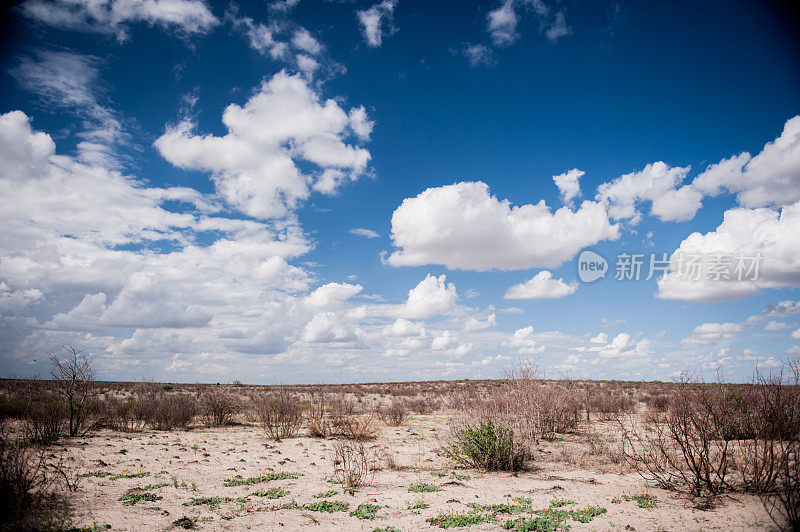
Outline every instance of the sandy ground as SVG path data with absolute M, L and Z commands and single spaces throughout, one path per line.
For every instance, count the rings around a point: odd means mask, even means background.
M 57 448 L 72 455 L 80 473 L 148 474 L 142 477 L 113 479 L 109 476 L 82 477 L 78 491 L 70 495 L 77 526 L 111 526 L 113 530 L 176 530 L 175 521 L 183 516 L 194 518 L 196 528 L 208 530 L 294 530 L 312 528 L 323 530 L 370 530 L 391 526 L 399 530 L 439 530 L 425 521 L 445 511 L 468 512 L 467 503 L 494 504 L 508 502 L 509 497 L 529 497 L 535 508 L 547 508 L 554 498 L 576 501 L 564 509 L 600 506 L 608 510 L 587 523 L 568 521 L 572 530 L 763 530 L 775 528 L 756 498 L 739 495 L 721 498 L 715 509 L 703 510 L 669 492 L 649 487 L 638 475 L 586 457 L 576 462 L 574 444 L 567 439 L 544 444 L 533 470 L 520 473 L 486 473 L 460 469 L 456 471 L 433 452 L 447 431 L 447 419 L 444 415 L 413 416 L 399 428 L 381 426 L 380 437 L 366 445 L 380 455 L 391 454 L 398 466 L 376 472 L 370 483 L 354 495 L 343 494 L 341 487 L 326 480 L 333 476 L 332 440 L 303 437 L 271 442 L 257 426 L 241 426 L 173 432 L 147 432 L 131 434 L 103 432 L 90 437 L 75 439 Z M 252 485 L 225 487 L 224 481 L 233 477 L 247 478 L 262 475 L 266 470 L 302 474 L 298 479 L 275 480 Z M 294 502 L 301 506 L 323 500 L 348 502 L 349 510 L 329 513 L 299 509 L 272 510 L 268 507 Z M 148 487 L 162 499 L 128 506 L 119 500 L 122 495 Z M 657 508 L 640 508 L 635 501 L 611 502 L 624 494 L 641 493 L 644 488 L 657 498 Z M 218 505 L 183 506 L 187 502 L 200 497 L 248 497 L 247 502 L 225 502 Z M 374 519 L 365 521 L 349 514 L 362 502 L 381 506 Z M 409 493 L 408 486 L 418 481 L 441 486 L 441 492 Z M 476 524 L 463 530 L 499 530 L 509 517 L 501 514 L 497 522 Z M 290 493 L 272 500 L 250 494 L 277 486 Z M 407 509 L 420 498 L 431 506 L 423 509 Z M 323 499 L 313 495 L 331 490 L 337 494 Z M 453 471 L 469 478 L 453 479 Z M 564 456 L 574 457 L 565 463 Z

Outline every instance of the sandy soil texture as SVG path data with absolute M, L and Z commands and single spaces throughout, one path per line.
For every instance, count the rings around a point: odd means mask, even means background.
M 585 523 L 568 519 L 569 530 L 762 530 L 775 528 L 756 497 L 740 495 L 719 498 L 714 509 L 698 509 L 694 503 L 666 491 L 648 487 L 639 475 L 586 453 L 576 437 L 544 443 L 531 470 L 518 473 L 488 473 L 454 468 L 434 452 L 447 432 L 447 415 L 413 415 L 400 427 L 381 426 L 380 436 L 365 445 L 380 458 L 381 469 L 354 495 L 344 493 L 341 486 L 333 482 L 333 439 L 293 438 L 277 442 L 269 440 L 259 427 L 242 425 L 224 428 L 169 432 L 118 433 L 105 431 L 58 446 L 56 453 L 70 453 L 82 477 L 78 491 L 70 494 L 76 525 L 86 527 L 111 525 L 111 530 L 176 530 L 178 519 L 188 518 L 192 527 L 208 530 L 372 530 L 392 527 L 397 530 L 439 530 L 425 520 L 443 514 L 453 517 L 475 515 L 468 503 L 517 505 L 517 497 L 532 509 L 584 510 L 587 506 L 606 509 Z M 476 523 L 461 530 L 500 530 L 507 521 L 521 516 L 500 512 L 494 522 Z M 371 520 L 350 514 L 362 504 L 379 506 Z M 413 493 L 408 487 L 418 482 L 438 487 L 440 491 Z M 320 505 L 337 511 L 325 512 L 311 504 L 335 500 L 348 505 Z M 644 499 L 644 509 L 633 497 L 644 492 L 656 500 Z M 271 479 L 266 473 L 287 473 L 289 478 Z

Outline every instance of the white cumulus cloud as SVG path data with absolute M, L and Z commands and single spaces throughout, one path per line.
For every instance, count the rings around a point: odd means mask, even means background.
M 399 248 L 388 257 L 388 263 L 397 266 L 412 266 L 430 264 L 440 264 L 450 268 L 483 271 L 492 269 L 509 270 L 543 267 L 555 267 L 570 259 L 583 248 L 603 240 L 613 240 L 619 237 L 619 227 L 609 221 L 605 208 L 601 203 L 585 201 L 576 211 L 564 206 L 554 212 L 543 202 L 513 207 L 508 200 L 500 200 L 490 195 L 488 186 L 481 182 L 463 182 L 450 185 L 427 189 L 414 198 L 406 198 L 393 214 L 391 235 L 394 245 Z

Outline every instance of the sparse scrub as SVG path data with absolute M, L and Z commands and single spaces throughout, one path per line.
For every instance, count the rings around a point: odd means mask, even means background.
M 277 394 L 263 395 L 256 396 L 253 400 L 254 407 L 257 418 L 271 438 L 278 440 L 293 437 L 297 435 L 302 424 L 302 410 L 296 397 L 282 392 Z
M 401 425 L 407 416 L 408 411 L 405 401 L 394 399 L 391 404 L 378 410 L 378 414 L 383 422 L 390 426 L 396 427 Z
M 369 481 L 373 476 L 376 462 L 374 454 L 367 449 L 362 442 L 341 440 L 335 442 L 333 448 L 334 478 L 346 489 L 358 489 Z
M 217 385 L 208 387 L 201 392 L 200 399 L 200 409 L 208 426 L 223 426 L 232 423 L 236 414 L 240 411 L 241 407 L 239 398 L 231 391 L 226 387 Z
M 56 491 L 57 485 L 49 470 L 44 450 L 33 447 L 23 442 L 14 442 L 7 438 L 5 434 L 0 434 L 0 530 L 60 530 L 68 528 L 70 519 L 69 508 L 65 501 Z

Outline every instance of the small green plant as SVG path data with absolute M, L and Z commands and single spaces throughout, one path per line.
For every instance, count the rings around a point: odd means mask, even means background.
M 240 502 L 242 503 L 250 501 L 247 497 L 234 498 L 230 497 L 201 497 L 199 498 L 194 498 L 189 501 L 183 503 L 183 506 L 193 506 L 208 505 L 210 509 L 216 509 L 221 503 L 232 502 Z
M 264 474 L 256 477 L 251 477 L 246 479 L 232 478 L 228 479 L 223 482 L 223 485 L 227 487 L 233 487 L 245 485 L 252 485 L 269 481 L 288 479 L 295 479 L 299 478 L 299 475 L 291 473 L 281 472 L 268 472 Z
M 650 509 L 657 508 L 657 501 L 656 497 L 648 493 L 644 492 L 643 493 L 632 496 L 631 499 L 636 501 L 639 508 L 643 508 Z
M 419 482 L 413 484 L 408 487 L 408 491 L 417 493 L 428 492 L 436 492 L 441 491 L 442 488 L 436 485 Z
M 559 508 L 576 503 L 575 501 L 566 499 L 560 499 L 556 497 L 551 501 L 550 506 L 552 508 Z
M 423 499 L 417 499 L 416 501 L 410 502 L 408 504 L 407 508 L 411 510 L 414 509 L 424 509 L 429 508 L 430 504 L 425 502 Z
M 623 501 L 636 501 L 638 506 L 637 507 L 649 509 L 657 508 L 657 498 L 643 490 L 641 493 L 632 495 L 624 494 L 620 497 L 614 497 L 611 502 L 617 504 Z
M 371 532 L 401 532 L 400 530 L 395 528 L 391 526 L 388 526 L 384 528 L 376 528 Z
M 493 521 L 493 517 L 479 514 L 463 512 L 450 511 L 446 513 L 442 513 L 434 517 L 426 519 L 429 524 L 443 528 L 465 527 L 481 523 Z
M 135 492 L 128 493 L 117 499 L 123 502 L 123 505 L 128 506 L 132 506 L 142 501 L 153 502 L 157 501 L 162 499 L 162 497 L 150 492 L 137 491 Z
M 349 508 L 349 503 L 338 501 L 328 501 L 326 500 L 314 503 L 306 504 L 303 508 L 312 511 L 332 513 L 342 511 L 347 511 Z
M 501 422 L 491 419 L 481 421 L 476 425 L 466 425 L 453 432 L 453 443 L 441 450 L 444 456 L 459 464 L 491 471 L 515 471 L 521 469 L 529 455 L 525 446 L 515 435 L 513 429 L 504 426 Z
M 338 494 L 339 493 L 335 490 L 329 490 L 327 491 L 318 493 L 312 496 L 315 498 L 326 498 L 334 496 Z
M 460 481 L 469 480 L 472 478 L 468 475 L 464 474 L 459 474 L 455 472 L 453 472 L 450 476 L 451 479 L 455 479 Z
M 445 476 L 445 472 L 437 471 L 431 471 L 430 474 L 435 477 L 440 478 L 444 477 Z
M 148 491 L 165 487 L 170 485 L 170 483 L 160 483 L 156 484 L 150 484 L 142 488 L 143 491 Z
M 121 478 L 142 478 L 150 476 L 150 473 L 140 469 L 133 473 L 128 473 L 126 470 L 119 474 L 110 475 L 109 479 L 113 481 L 117 480 Z
M 194 529 L 195 527 L 196 518 L 193 518 L 184 516 L 173 522 L 174 525 L 180 528 L 187 529 Z
M 111 474 L 110 472 L 102 471 L 93 471 L 95 472 L 90 472 L 84 473 L 79 475 L 79 477 L 86 478 L 91 477 L 104 478 L 110 476 Z
M 252 494 L 254 496 L 266 498 L 271 499 L 277 499 L 285 496 L 289 494 L 290 492 L 282 489 L 282 488 L 277 487 L 266 490 L 257 491 Z
M 381 506 L 372 504 L 360 504 L 354 511 L 350 512 L 350 516 L 356 517 L 360 519 L 369 520 L 374 519 L 376 514 L 378 510 L 380 510 Z

